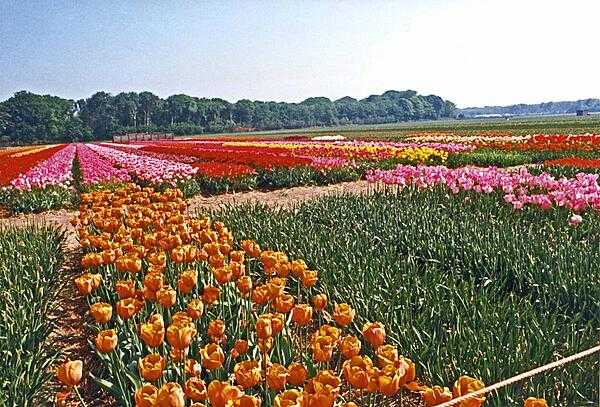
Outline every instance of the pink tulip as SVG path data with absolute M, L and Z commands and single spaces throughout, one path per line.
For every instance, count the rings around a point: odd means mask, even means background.
M 574 215 L 571 215 L 568 222 L 569 224 L 570 225 L 574 227 L 577 226 L 582 223 L 583 219 L 580 215 L 576 214 L 572 214 Z

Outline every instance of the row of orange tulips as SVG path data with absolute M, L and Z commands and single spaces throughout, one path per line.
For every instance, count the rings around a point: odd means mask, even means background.
M 99 192 L 83 196 L 79 215 L 73 222 L 86 253 L 81 262 L 85 272 L 75 280 L 76 288 L 88 300 L 96 351 L 108 374 L 102 378 L 89 374 L 123 405 L 144 407 L 157 406 L 257 406 L 263 405 L 324 407 L 338 405 L 354 406 L 406 399 L 420 399 L 429 407 L 484 388 L 483 381 L 461 375 L 452 388 L 422 385 L 416 378 L 415 364 L 391 344 L 386 343 L 386 329 L 379 321 L 358 324 L 359 317 L 349 303 L 331 303 L 324 287 L 319 287 L 319 275 L 300 259 L 291 260 L 285 253 L 263 249 L 254 241 L 237 241 L 225 225 L 207 218 L 190 218 L 185 215 L 186 205 L 177 189 L 160 193 L 134 186 L 113 192 Z M 69 389 L 77 389 L 83 375 L 81 361 L 67 361 L 58 368 L 58 377 L 68 388 L 57 394 L 57 401 L 62 404 L 70 396 Z M 481 406 L 486 397 L 474 397 L 459 404 L 464 407 Z M 544 400 L 530 398 L 524 404 L 528 407 L 546 406 Z

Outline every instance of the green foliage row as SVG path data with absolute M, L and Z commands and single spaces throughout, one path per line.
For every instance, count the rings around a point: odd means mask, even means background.
M 177 187 L 183 192 L 185 198 L 189 198 L 198 194 L 213 195 L 231 192 L 241 192 L 251 190 L 269 190 L 302 186 L 325 185 L 358 180 L 364 172 L 360 168 L 344 167 L 325 169 L 317 169 L 310 167 L 296 167 L 292 168 L 283 167 L 266 170 L 260 170 L 254 175 L 245 175 L 237 177 L 199 177 L 177 183 Z
M 227 208 L 211 215 L 222 220 L 235 231 L 237 239 L 255 239 L 264 247 L 285 251 L 293 258 L 303 258 L 311 268 L 315 268 L 333 301 L 353 303 L 360 317 L 357 325 L 377 319 L 386 325 L 391 342 L 398 345 L 401 353 L 415 361 L 419 377 L 429 384 L 451 384 L 461 374 L 479 377 L 489 384 L 596 345 L 600 334 L 600 287 L 597 267 L 600 262 L 600 232 L 598 215 L 586 212 L 584 223 L 577 228 L 567 226 L 568 213 L 561 210 L 514 212 L 510 206 L 502 204 L 498 196 L 459 195 L 450 197 L 442 190 L 420 191 L 405 189 L 401 191 L 380 191 L 371 196 L 332 196 L 301 204 L 289 211 L 254 205 Z M 545 397 L 551 405 L 596 405 L 600 395 L 598 385 L 599 360 L 593 357 L 505 389 L 490 397 L 489 406 L 519 405 L 529 396 Z
M 358 100 L 348 97 L 333 101 L 324 97 L 313 97 L 299 103 L 267 102 L 244 100 L 233 103 L 218 98 L 208 99 L 179 94 L 163 99 L 149 92 L 124 92 L 114 96 L 105 92 L 98 92 L 86 99 L 75 101 L 48 95 L 38 95 L 22 90 L 0 104 L 0 142 L 25 144 L 39 142 L 78 141 L 105 139 L 117 131 L 166 131 L 182 134 L 212 133 L 240 129 L 275 129 L 358 123 L 381 123 L 450 117 L 454 114 L 454 104 L 434 95 L 423 96 L 414 91 L 390 91 Z
M 62 246 L 65 233 L 56 229 L 30 226 L 17 229 L 0 229 L 0 405 L 27 406 L 38 406 L 43 405 L 42 395 L 46 384 L 53 374 L 49 369 L 56 357 L 56 351 L 48 342 L 48 336 L 52 330 L 51 313 L 56 310 L 61 288 L 65 278 L 60 269 L 63 259 Z
M 600 154 L 593 152 L 571 151 L 511 151 L 488 148 L 481 148 L 471 152 L 450 154 L 447 163 L 447 167 L 456 168 L 471 165 L 483 167 L 494 166 L 503 168 L 528 164 L 542 164 L 546 161 L 567 157 L 592 158 L 599 158 Z M 582 172 L 575 169 L 573 173 Z
M 50 186 L 42 189 L 22 190 L 11 188 L 0 189 L 0 206 L 5 208 L 13 213 L 36 213 L 61 208 L 70 207 L 76 202 L 77 198 L 73 190 L 62 187 Z

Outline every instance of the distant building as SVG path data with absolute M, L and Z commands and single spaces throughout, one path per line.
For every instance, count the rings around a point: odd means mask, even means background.
M 587 116 L 589 115 L 589 111 L 584 109 L 577 109 L 576 112 L 576 116 Z
M 167 140 L 172 140 L 175 136 L 171 133 L 154 133 L 145 132 L 141 133 L 122 133 L 113 135 L 113 142 L 121 143 L 122 142 L 150 141 Z

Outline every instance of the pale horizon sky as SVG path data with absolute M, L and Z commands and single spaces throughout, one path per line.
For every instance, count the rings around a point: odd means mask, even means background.
M 4 0 L 0 5 L 0 100 L 5 100 L 17 91 L 23 90 L 75 99 L 87 97 L 100 89 L 112 93 L 149 90 L 163 97 L 179 93 L 200 97 L 219 97 L 232 102 L 242 99 L 299 102 L 309 97 L 326 96 L 333 100 L 347 95 L 358 99 L 389 90 L 415 90 L 422 94 L 436 94 L 462 107 L 600 98 L 600 55 L 594 48 L 598 40 L 597 20 L 600 15 L 600 0 L 458 0 L 280 1 L 92 1 L 26 1 Z

